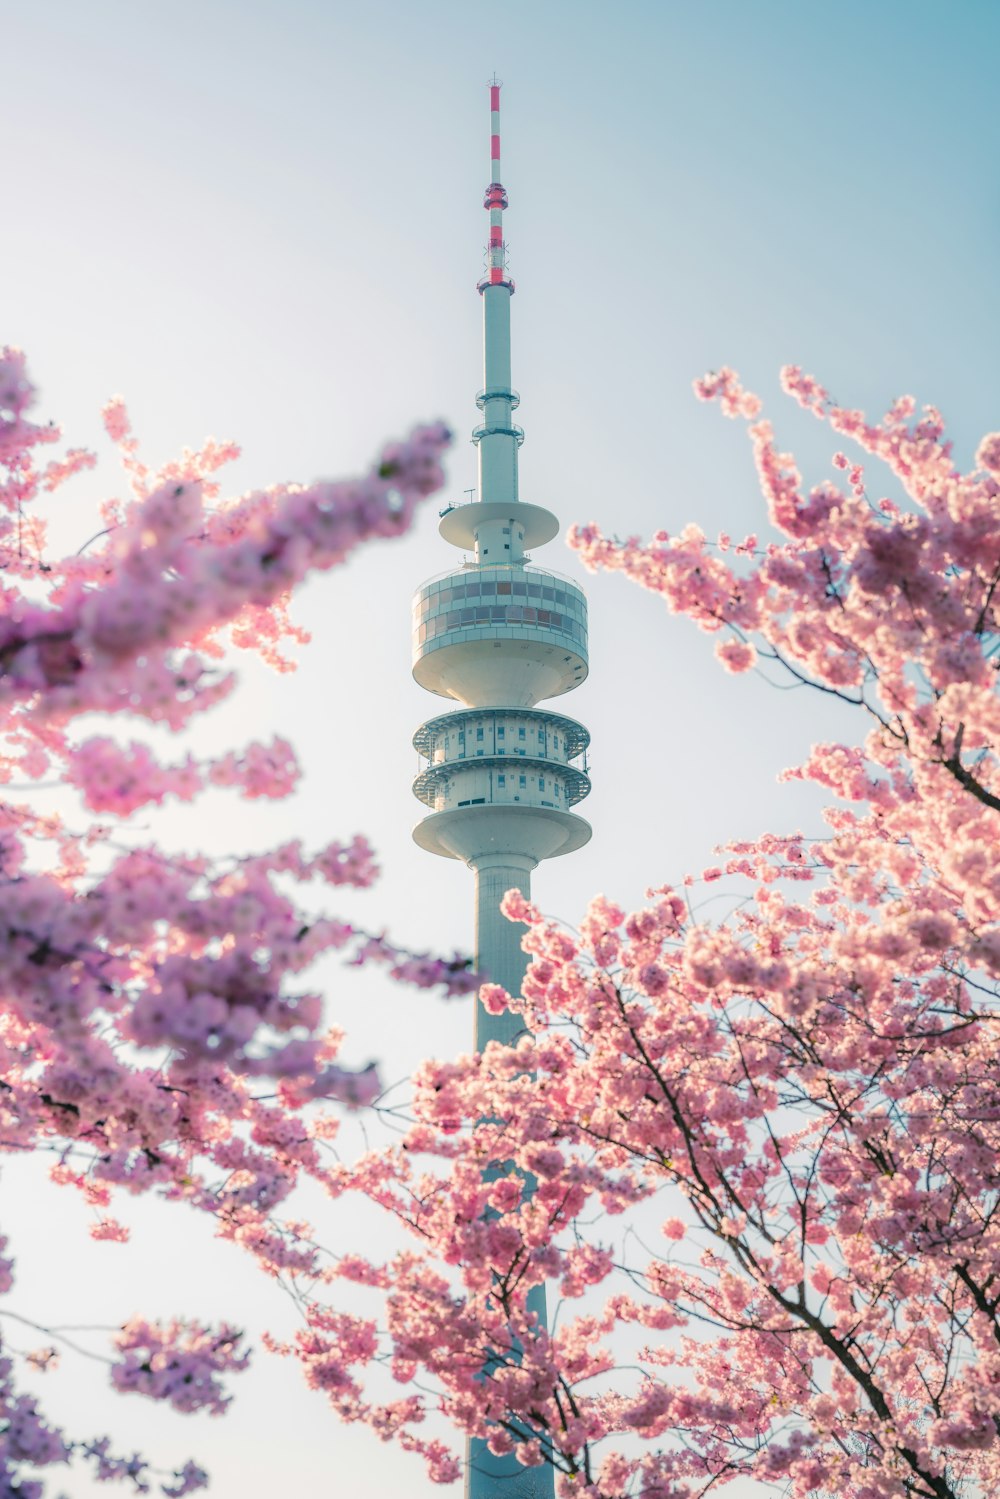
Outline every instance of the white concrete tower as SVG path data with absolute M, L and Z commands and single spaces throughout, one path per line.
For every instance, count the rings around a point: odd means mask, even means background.
M 541 860 L 573 852 L 589 840 L 592 829 L 572 808 L 591 790 L 586 761 L 589 733 L 579 722 L 536 705 L 574 689 L 587 676 L 587 608 L 584 593 L 572 580 L 534 566 L 528 553 L 557 536 L 560 524 L 549 510 L 519 500 L 518 453 L 524 433 L 511 419 L 520 399 L 511 384 L 510 305 L 515 285 L 508 274 L 501 216 L 509 201 L 500 179 L 499 82 L 491 83 L 491 177 L 483 202 L 491 217 L 486 273 L 478 284 L 484 314 L 484 379 L 476 399 L 484 419 L 472 435 L 478 449 L 479 486 L 474 502 L 450 506 L 441 514 L 440 535 L 465 553 L 461 566 L 423 584 L 413 603 L 413 676 L 423 687 L 461 706 L 424 722 L 412 741 L 426 763 L 414 782 L 415 795 L 431 810 L 414 828 L 414 840 L 427 851 L 466 862 L 476 877 L 476 967 L 512 993 L 519 993 L 527 962 L 520 945 L 523 928 L 506 920 L 498 908 L 505 891 L 515 887 L 530 895 L 530 875 Z M 511 1457 L 497 1458 L 479 1441 L 470 1444 L 469 1499 L 544 1499 L 553 1493 L 552 1468 L 525 1469 Z M 490 1039 L 510 1044 L 521 1030 L 518 1016 L 490 1016 L 477 1002 L 474 1046 L 480 1051 Z M 544 1291 L 532 1298 L 541 1322 L 545 1317 Z

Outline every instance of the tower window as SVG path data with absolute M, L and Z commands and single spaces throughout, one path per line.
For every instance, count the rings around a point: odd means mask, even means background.
M 499 787 L 504 787 L 506 783 L 506 778 L 505 774 L 498 774 L 497 779 L 497 783 Z
M 522 788 L 526 788 L 526 775 L 519 775 L 519 783 Z
M 539 777 L 538 785 L 540 790 L 544 790 L 545 786 L 545 782 L 543 777 Z
M 519 739 L 524 740 L 526 736 L 526 732 L 523 726 L 518 729 L 518 735 Z
M 482 726 L 477 727 L 476 736 L 477 740 L 482 741 L 484 737 L 484 730 Z
M 501 725 L 497 729 L 497 738 L 505 738 L 505 727 Z

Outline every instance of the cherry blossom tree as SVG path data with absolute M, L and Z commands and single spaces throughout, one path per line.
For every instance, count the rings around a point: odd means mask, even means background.
M 137 810 L 170 798 L 190 800 L 208 787 L 230 787 L 246 798 L 286 796 L 299 776 L 293 749 L 280 737 L 201 762 L 192 756 L 162 764 L 147 744 L 89 730 L 93 713 L 162 725 L 176 733 L 231 692 L 231 650 L 251 650 L 280 670 L 290 666 L 284 647 L 305 638 L 287 614 L 289 595 L 308 574 L 343 563 L 361 544 L 405 533 L 418 504 L 442 483 L 443 427 L 426 426 L 384 450 L 368 475 L 341 483 L 285 485 L 224 500 L 216 474 L 238 449 L 211 441 L 155 474 L 144 467 L 121 400 L 110 401 L 103 418 L 129 478 L 129 497 L 102 505 L 99 532 L 67 558 L 50 554 L 43 508 L 47 496 L 96 462 L 80 448 L 42 462 L 60 432 L 30 419 L 34 394 L 19 350 L 0 352 L 0 771 L 6 790 L 0 805 L 0 1057 L 0 1149 L 51 1154 L 53 1179 L 81 1192 L 99 1214 L 94 1237 L 121 1241 L 128 1234 L 108 1210 L 114 1193 L 153 1193 L 213 1215 L 223 1237 L 246 1243 L 270 1271 L 307 1258 L 268 1218 L 319 1148 L 293 1117 L 316 1098 L 363 1104 L 381 1090 L 376 1071 L 350 1072 L 337 1062 L 341 1037 L 300 977 L 321 954 L 338 950 L 352 963 L 381 962 L 395 980 L 459 994 L 475 983 L 464 962 L 414 954 L 303 904 L 302 887 L 367 887 L 378 875 L 373 852 L 359 835 L 308 850 L 298 840 L 258 855 L 220 861 L 148 845 L 128 821 Z M 183 1411 L 225 1409 L 224 1376 L 244 1368 L 248 1355 L 238 1330 L 177 1321 L 164 1326 L 135 1317 L 116 1333 L 108 1350 L 109 1388 L 162 1400 Z M 19 1383 L 18 1361 L 8 1338 L 0 1364 L 0 1493 L 38 1499 L 45 1467 L 82 1456 L 99 1478 L 124 1479 L 144 1493 L 155 1480 L 143 1458 L 115 1455 L 107 1438 L 81 1440 L 53 1427 Z M 79 796 L 79 817 L 44 815 L 23 795 L 41 780 L 65 783 Z M 8 1223 L 0 1248 L 0 1310 L 8 1327 L 25 1319 L 10 1305 L 17 1227 Z M 158 1485 L 165 1495 L 179 1496 L 204 1486 L 206 1475 L 190 1462 Z M 52 1346 L 28 1356 L 41 1369 L 56 1353 Z M 329 1116 L 315 1132 L 329 1139 L 337 1120 Z
M 531 964 L 520 997 L 485 985 L 482 1002 L 524 1018 L 518 1046 L 422 1065 L 403 1142 L 320 1176 L 329 1191 L 360 1191 L 387 1208 L 413 1239 L 383 1264 L 331 1253 L 295 1274 L 306 1326 L 284 1349 L 339 1413 L 424 1452 L 434 1478 L 455 1479 L 459 1458 L 420 1432 L 429 1411 L 528 1465 L 554 1464 L 564 1497 L 690 1499 L 750 1478 L 765 1492 L 864 1499 L 956 1499 L 1000 1490 L 1000 1083 L 997 988 L 1000 971 L 1000 715 L 996 695 L 1000 569 L 1000 433 L 985 438 L 968 473 L 957 467 L 937 412 L 904 398 L 878 424 L 835 404 L 815 381 L 793 367 L 783 372 L 785 390 L 859 452 L 810 491 L 730 369 L 697 382 L 697 395 L 746 421 L 775 540 L 711 541 L 698 529 L 622 542 L 582 526 L 572 542 L 589 568 L 621 571 L 716 637 L 725 669 L 774 671 L 857 710 L 858 742 L 820 745 L 788 775 L 816 782 L 831 795 L 826 839 L 774 834 L 729 847 L 699 877 L 648 891 L 648 904 L 629 914 L 600 897 L 573 931 L 511 893 L 505 912 L 526 925 Z M 697 918 L 691 888 L 725 878 L 742 898 L 721 923 Z M 538 1326 L 527 1294 L 545 1281 L 560 1300 L 553 1328 Z M 863 454 L 885 466 L 892 496 L 871 491 Z M 403 1388 L 399 1399 L 379 1400 L 383 1363 Z

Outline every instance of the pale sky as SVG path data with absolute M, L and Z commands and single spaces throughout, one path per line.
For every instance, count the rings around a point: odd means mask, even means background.
M 42 0 L 3 7 L 5 175 L 1 338 L 27 349 L 43 406 L 73 444 L 101 444 L 98 408 L 120 390 L 152 463 L 211 432 L 244 445 L 230 488 L 349 474 L 416 420 L 443 416 L 456 431 L 448 492 L 429 504 L 413 534 L 311 584 L 296 613 L 316 634 L 294 677 L 247 667 L 237 701 L 196 728 L 196 749 L 282 732 L 295 740 L 307 777 L 294 802 L 250 809 L 224 797 L 147 820 L 173 848 L 223 851 L 366 831 L 384 864 L 380 887 L 337 908 L 414 946 L 471 946 L 472 875 L 413 846 L 412 730 L 443 706 L 409 679 L 409 598 L 420 581 L 461 561 L 436 533 L 437 507 L 474 484 L 474 394 L 480 382 L 480 303 L 490 73 L 499 71 L 513 305 L 513 381 L 522 394 L 521 498 L 624 535 L 697 523 L 741 535 L 766 528 L 743 430 L 692 399 L 691 378 L 728 362 L 759 392 L 812 483 L 828 476 L 836 441 L 778 394 L 779 365 L 801 363 L 846 403 L 879 412 L 903 391 L 942 407 L 964 463 L 983 432 L 1000 426 L 996 382 L 998 206 L 995 104 L 1000 11 L 987 1 L 847 0 L 833 8 L 793 0 L 510 4 L 177 0 L 169 5 Z M 819 832 L 818 799 L 775 778 L 817 739 L 862 731 L 816 698 L 722 674 L 709 641 L 619 578 L 590 578 L 591 679 L 558 706 L 592 730 L 591 845 L 538 871 L 533 888 L 543 907 L 573 922 L 595 890 L 634 905 L 647 887 L 704 867 L 718 843 L 765 830 Z M 104 1431 L 168 1464 L 192 1454 L 211 1468 L 218 1497 L 431 1495 L 419 1464 L 336 1422 L 288 1366 L 260 1354 L 225 1420 L 180 1418 L 139 1401 L 106 1397 L 100 1368 L 73 1361 L 39 1387 L 51 1411 L 78 1432 Z M 22 1163 L 6 1172 L 3 1223 L 19 1265 L 14 1307 L 39 1319 L 118 1324 L 135 1310 L 287 1326 L 285 1303 L 243 1258 L 177 1209 L 124 1205 L 134 1245 L 91 1245 L 78 1201 L 45 1185 L 43 1168 Z M 472 1013 L 328 966 L 329 1016 L 349 1026 L 349 1061 L 378 1057 L 388 1078 L 404 1078 L 422 1054 L 468 1047 Z M 73 483 L 58 500 L 57 533 L 68 548 L 84 541 L 102 484 L 122 489 L 108 466 Z M 380 1225 L 316 1204 L 327 1242 L 377 1245 Z M 560 540 L 535 556 L 540 565 L 581 576 Z M 100 1492 L 75 1475 L 65 1486 L 74 1499 Z

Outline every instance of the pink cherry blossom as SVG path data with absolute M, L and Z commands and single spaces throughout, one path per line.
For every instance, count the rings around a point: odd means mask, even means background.
M 137 1318 L 128 1322 L 114 1340 L 120 1357 L 112 1366 L 112 1382 L 118 1391 L 141 1393 L 153 1399 L 166 1401 L 178 1411 L 187 1412 L 206 1409 L 213 1414 L 222 1414 L 231 1397 L 225 1394 L 219 1378 L 221 1373 L 242 1371 L 248 1363 L 249 1353 L 238 1348 L 243 1335 L 228 1326 L 216 1330 L 174 1321 L 165 1327 Z

